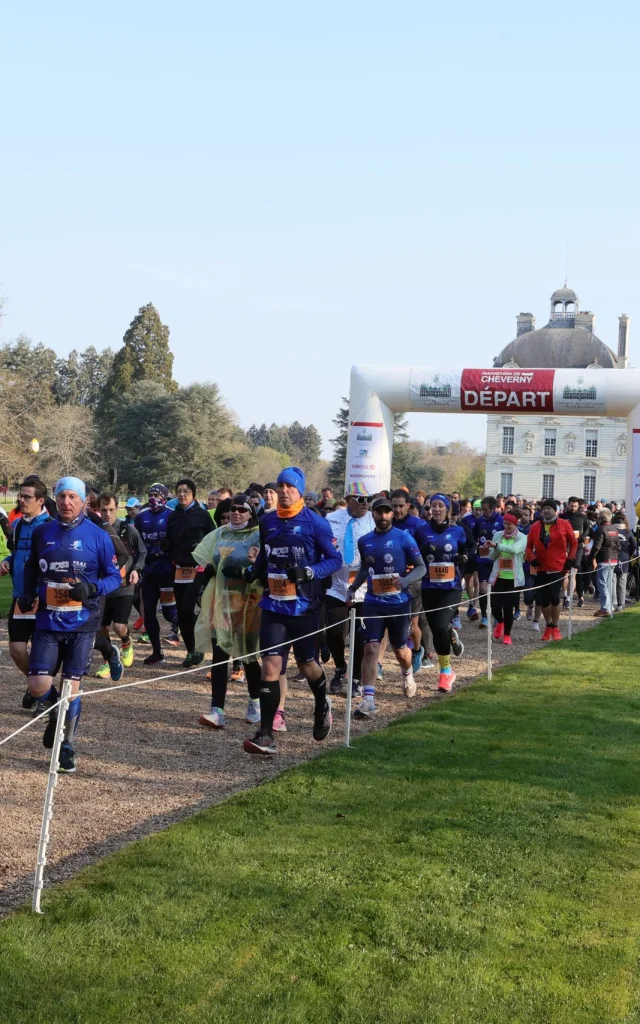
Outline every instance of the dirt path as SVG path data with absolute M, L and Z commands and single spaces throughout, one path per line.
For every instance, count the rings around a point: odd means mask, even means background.
M 45 886 L 72 876 L 79 868 L 136 839 L 159 830 L 238 791 L 256 785 L 344 740 L 344 699 L 334 698 L 334 729 L 328 741 L 320 747 L 311 740 L 312 700 L 307 685 L 290 682 L 295 670 L 290 670 L 289 696 L 286 709 L 288 732 L 278 737 L 279 754 L 274 760 L 246 755 L 242 749 L 242 740 L 254 730 L 244 722 L 246 691 L 243 685 L 230 684 L 226 707 L 227 729 L 214 733 L 198 726 L 198 716 L 210 706 L 210 692 L 205 672 L 85 699 L 77 742 L 78 774 L 61 778 L 56 790 L 56 804 L 45 879 Z M 0 916 L 30 897 L 49 758 L 41 743 L 42 728 L 39 723 L 0 749 Z M 381 712 L 373 723 L 353 721 L 353 738 L 439 698 L 436 669 L 418 674 L 418 695 L 410 701 L 403 696 L 396 661 L 386 656 L 384 681 L 376 693 Z M 27 715 L 19 709 L 25 683 L 8 656 L 6 622 L 0 623 L 0 668 L 3 676 L 0 697 L 0 738 L 24 723 Z M 466 648 L 464 657 L 455 663 L 458 689 L 486 671 L 487 633 L 464 621 L 462 636 Z M 494 668 L 514 661 L 540 646 L 540 636 L 523 617 L 515 626 L 513 648 L 494 643 Z M 140 665 L 149 648 L 138 646 L 133 668 L 127 671 L 122 681 L 157 677 L 158 671 L 146 670 Z M 588 600 L 583 611 L 574 610 L 575 631 L 594 626 L 593 612 L 597 605 Z M 164 673 L 176 670 L 185 653 L 167 649 Z M 86 690 L 104 686 L 102 680 L 85 680 Z

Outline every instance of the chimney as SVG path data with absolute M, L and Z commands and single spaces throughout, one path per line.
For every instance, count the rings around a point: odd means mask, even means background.
M 627 314 L 622 314 L 619 318 L 618 351 L 618 368 L 624 369 L 628 367 L 628 346 L 629 318 Z
M 582 312 L 575 312 L 574 328 L 579 328 L 592 333 L 594 332 L 595 318 L 595 314 L 589 311 Z
M 525 333 L 535 330 L 535 317 L 532 313 L 524 312 L 517 315 L 517 337 Z

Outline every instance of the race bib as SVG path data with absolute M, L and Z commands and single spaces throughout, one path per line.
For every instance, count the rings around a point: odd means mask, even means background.
M 400 593 L 401 589 L 398 584 L 398 576 L 395 574 L 381 574 L 372 576 L 372 591 L 375 596 L 384 596 L 390 594 Z
M 285 574 L 273 574 L 269 573 L 268 578 L 269 594 L 275 600 L 289 601 L 296 600 L 297 596 L 296 587 L 295 583 L 289 580 Z
M 46 582 L 46 602 L 47 610 L 62 612 L 76 611 L 82 608 L 82 602 L 74 600 L 70 597 L 69 592 L 72 585 L 63 583 L 57 584 Z
M 174 582 L 177 584 L 187 584 L 193 582 L 196 576 L 197 570 L 196 566 L 190 567 L 184 567 L 176 566 Z
M 22 613 L 16 601 L 12 617 L 16 620 L 26 621 L 27 620 L 35 620 L 39 602 L 37 597 L 30 610 Z
M 429 564 L 429 581 L 437 583 L 455 581 L 455 566 L 451 563 L 438 563 L 434 562 Z
M 351 586 L 354 582 L 358 574 L 358 570 L 349 569 L 348 574 L 348 585 Z
M 481 544 L 478 550 L 479 557 L 489 557 L 490 547 L 488 543 Z
M 580 537 L 580 531 L 576 530 L 574 530 L 574 535 L 576 539 L 579 539 Z
M 160 588 L 159 593 L 159 603 L 162 608 L 175 606 L 176 602 L 174 592 L 172 587 L 168 588 Z
M 499 570 L 513 571 L 514 566 L 512 557 L 500 557 L 499 560 Z

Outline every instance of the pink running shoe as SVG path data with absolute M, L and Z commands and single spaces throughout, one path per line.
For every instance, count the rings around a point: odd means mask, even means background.
M 557 626 L 552 628 L 552 641 L 562 641 L 562 634 Z
M 448 672 L 441 672 L 439 678 L 438 691 L 447 693 L 451 691 L 453 682 L 455 681 L 456 677 L 454 671 Z
M 493 637 L 495 640 L 499 640 L 503 638 L 504 634 L 504 623 L 497 623 L 494 629 L 493 633 Z
M 511 646 L 512 644 L 512 639 L 510 636 L 506 635 L 503 638 L 503 644 Z
M 273 732 L 286 732 L 287 728 L 284 714 L 281 710 L 277 710 L 274 717 L 273 726 Z

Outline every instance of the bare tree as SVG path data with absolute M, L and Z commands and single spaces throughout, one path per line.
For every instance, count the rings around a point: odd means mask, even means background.
M 96 472 L 98 461 L 97 439 L 92 413 L 86 407 L 67 405 L 54 407 L 50 412 L 37 461 L 38 470 L 42 476 L 51 479 L 70 474 L 78 476 L 84 479 L 92 477 Z

